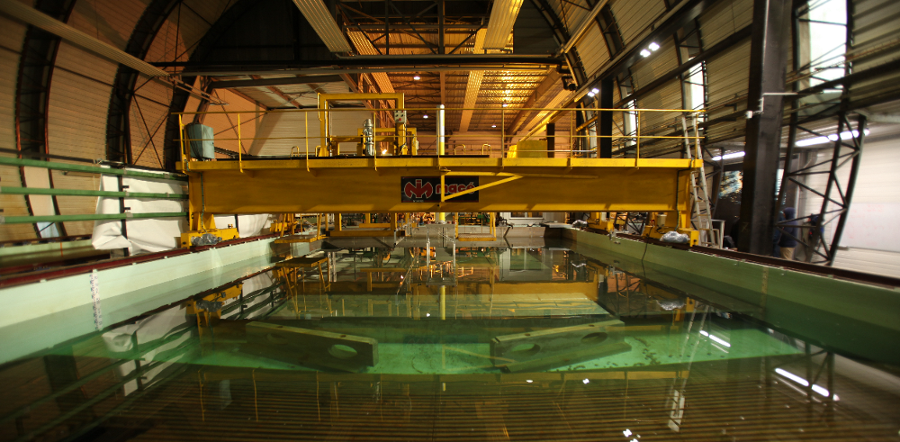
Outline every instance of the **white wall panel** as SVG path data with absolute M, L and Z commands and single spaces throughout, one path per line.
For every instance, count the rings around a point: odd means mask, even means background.
M 316 113 L 311 113 L 305 118 L 302 112 L 274 112 L 265 115 L 261 120 L 260 126 L 257 132 L 257 139 L 250 148 L 250 154 L 265 156 L 288 156 L 294 146 L 299 146 L 302 155 L 306 154 L 306 142 L 302 139 L 305 135 L 305 128 L 308 121 L 309 137 L 316 137 L 320 136 L 320 124 Z M 371 118 L 372 113 L 364 111 L 333 112 L 330 117 L 333 134 L 341 136 L 356 136 L 365 119 Z M 356 143 L 341 143 L 341 150 L 343 154 L 356 154 Z M 316 146 L 321 145 L 321 140 L 317 138 L 310 138 L 309 143 L 309 154 L 314 154 Z M 426 139 L 424 138 L 420 140 L 424 146 Z

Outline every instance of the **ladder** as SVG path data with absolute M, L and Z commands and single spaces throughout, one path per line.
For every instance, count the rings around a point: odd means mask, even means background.
M 722 237 L 721 232 L 713 227 L 711 209 L 705 168 L 702 166 L 691 170 L 692 214 L 691 222 L 694 228 L 700 232 L 698 245 L 716 248 L 722 248 Z M 692 152 L 686 116 L 682 115 L 681 120 L 684 135 L 685 155 L 686 159 L 704 159 L 700 146 L 697 114 L 695 113 L 691 116 L 692 122 L 691 126 L 695 135 Z

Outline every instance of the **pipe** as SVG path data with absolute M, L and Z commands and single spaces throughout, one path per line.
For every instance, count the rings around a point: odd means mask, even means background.
M 58 36 L 73 44 L 107 59 L 131 68 L 145 75 L 152 77 L 168 77 L 169 73 L 123 51 L 99 40 L 30 6 L 18 1 L 1 1 L 0 6 L 0 11 L 4 14 Z
M 86 221 L 114 220 L 133 219 L 162 218 L 183 217 L 187 217 L 188 212 L 164 212 L 160 213 L 131 213 L 109 214 L 90 214 L 68 215 L 28 216 L 10 216 L 4 217 L 0 216 L 0 224 L 24 224 L 42 222 L 63 222 Z
M 138 192 L 116 191 L 102 191 L 90 190 L 68 189 L 46 188 L 10 187 L 0 187 L 0 194 L 31 195 L 49 195 L 72 196 L 87 196 L 110 197 L 143 198 L 178 199 L 189 199 L 187 194 L 154 193 Z
M 158 173 L 144 172 L 126 169 L 106 168 L 43 161 L 22 159 L 7 157 L 0 157 L 0 165 L 33 167 L 74 172 L 94 173 L 95 174 L 150 178 L 167 180 L 182 181 L 187 181 L 188 177 L 183 175 L 168 173 Z

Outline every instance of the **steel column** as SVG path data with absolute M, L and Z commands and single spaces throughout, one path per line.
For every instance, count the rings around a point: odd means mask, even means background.
M 613 139 L 611 138 L 613 125 L 613 111 L 600 111 L 598 120 L 597 133 L 600 136 L 598 146 L 599 158 L 612 158 L 612 143 Z M 599 102 L 601 109 L 609 109 L 613 108 L 613 91 L 614 83 L 612 79 L 606 79 L 600 82 L 600 93 Z
M 750 77 L 748 91 L 748 109 L 753 111 L 752 117 L 747 120 L 740 227 L 739 250 L 756 254 L 769 255 L 773 248 L 773 229 L 771 221 L 774 217 L 775 186 L 780 150 L 783 109 L 781 96 L 767 94 L 784 92 L 787 41 L 791 8 L 791 2 L 787 0 L 754 0 L 753 29 L 750 62 Z

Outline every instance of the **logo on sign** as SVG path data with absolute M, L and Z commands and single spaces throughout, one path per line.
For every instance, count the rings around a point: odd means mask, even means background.
M 401 177 L 401 198 L 402 202 L 440 202 L 440 177 Z M 478 177 L 474 177 L 455 176 L 453 177 L 445 177 L 444 195 L 450 195 L 474 188 L 479 185 L 479 181 Z M 478 202 L 478 191 L 455 197 L 452 201 L 457 202 Z

